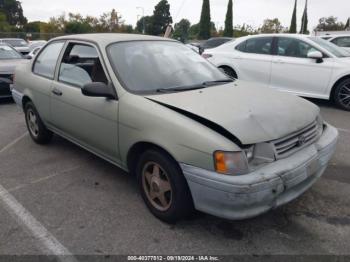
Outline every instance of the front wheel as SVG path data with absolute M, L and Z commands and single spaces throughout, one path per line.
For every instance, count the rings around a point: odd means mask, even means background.
M 185 218 L 192 214 L 194 209 L 191 195 L 186 181 L 180 168 L 175 161 L 164 152 L 157 150 L 149 150 L 142 155 L 139 161 L 137 169 L 137 175 L 139 187 L 144 201 L 151 212 L 154 215 L 161 220 L 168 223 L 172 223 Z
M 342 81 L 337 85 L 334 92 L 334 96 L 333 98 L 338 107 L 342 108 L 343 110 L 350 111 L 350 78 Z
M 31 137 L 36 143 L 41 144 L 46 144 L 50 142 L 52 137 L 52 132 L 47 129 L 43 123 L 33 103 L 28 101 L 25 105 L 25 117 L 27 128 Z

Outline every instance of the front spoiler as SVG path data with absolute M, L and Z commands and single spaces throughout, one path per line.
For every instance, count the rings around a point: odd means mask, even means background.
M 241 176 L 228 176 L 184 164 L 180 164 L 186 178 L 191 192 L 196 209 L 216 216 L 228 219 L 237 220 L 254 217 L 291 201 L 299 196 L 309 189 L 321 176 L 324 172 L 329 161 L 335 152 L 338 135 L 338 130 L 327 124 L 324 131 L 320 139 L 316 143 L 305 148 L 289 157 L 267 165 L 249 174 Z

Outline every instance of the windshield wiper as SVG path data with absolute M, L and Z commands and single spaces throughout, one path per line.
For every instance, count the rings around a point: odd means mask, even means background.
M 156 92 L 160 93 L 177 92 L 188 91 L 202 89 L 206 88 L 206 87 L 220 84 L 225 83 L 233 82 L 235 80 L 231 79 L 223 79 L 219 80 L 211 81 L 206 81 L 200 84 L 191 85 L 185 86 L 176 86 L 178 87 L 165 88 L 157 89 Z
M 181 86 L 168 88 L 162 88 L 155 90 L 160 93 L 177 92 L 188 91 L 192 90 L 196 90 L 206 88 L 206 85 L 202 84 L 198 85 Z
M 201 83 L 205 86 L 208 86 L 220 84 L 225 83 L 229 83 L 235 81 L 232 79 L 227 78 L 229 79 L 224 79 L 212 81 L 208 81 Z

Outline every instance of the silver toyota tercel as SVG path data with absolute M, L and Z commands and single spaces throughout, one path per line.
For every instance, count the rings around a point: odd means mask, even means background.
M 220 217 L 236 220 L 253 217 L 293 200 L 310 188 L 325 170 L 335 150 L 338 133 L 336 129 L 323 121 L 318 107 L 302 98 L 261 87 L 257 84 L 231 79 L 206 60 L 179 42 L 164 38 L 136 35 L 112 34 L 94 34 L 62 37 L 51 40 L 29 64 L 17 67 L 13 96 L 16 102 L 24 109 L 26 122 L 32 139 L 39 144 L 48 144 L 54 132 L 127 171 L 136 175 L 143 199 L 152 213 L 163 221 L 172 222 L 187 217 L 195 209 Z

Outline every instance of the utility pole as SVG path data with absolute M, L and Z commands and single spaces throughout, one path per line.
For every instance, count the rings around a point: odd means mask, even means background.
M 141 9 L 142 11 L 142 15 L 143 25 L 143 29 L 142 33 L 145 34 L 145 23 L 144 8 L 142 7 L 136 7 L 137 9 Z

